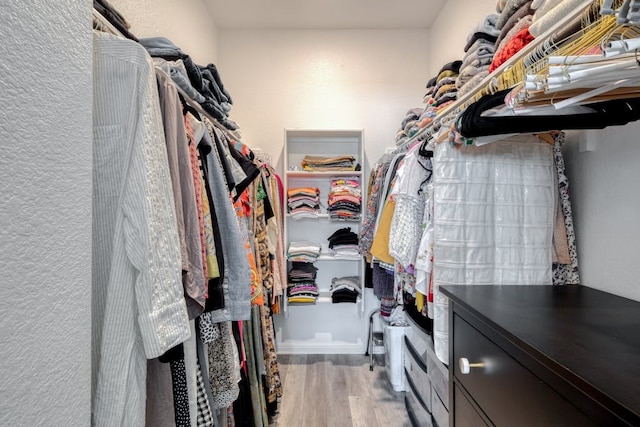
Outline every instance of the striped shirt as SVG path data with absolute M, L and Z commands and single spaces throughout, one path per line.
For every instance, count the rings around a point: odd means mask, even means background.
M 153 64 L 145 49 L 137 43 L 105 34 L 94 33 L 94 135 L 93 176 L 92 371 L 92 424 L 96 426 L 145 426 L 146 374 L 147 358 L 155 358 L 190 337 L 190 328 L 181 280 L 181 258 L 174 204 Z

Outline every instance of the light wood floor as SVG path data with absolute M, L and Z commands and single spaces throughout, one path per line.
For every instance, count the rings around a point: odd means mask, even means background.
M 389 383 L 383 366 L 376 365 L 373 371 L 369 371 L 369 357 L 362 355 L 278 355 L 283 386 L 283 395 L 279 413 L 275 419 L 274 427 L 407 427 L 411 426 L 404 404 L 404 393 L 394 391 Z

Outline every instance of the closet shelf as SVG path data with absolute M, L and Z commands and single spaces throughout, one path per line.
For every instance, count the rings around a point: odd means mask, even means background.
M 284 217 L 284 247 L 288 248 L 291 243 L 300 241 L 328 243 L 328 238 L 342 229 L 348 228 L 350 233 L 359 234 L 362 227 L 362 212 L 366 202 L 366 194 L 361 194 L 367 172 L 360 170 L 332 170 L 314 171 L 300 170 L 307 156 L 327 157 L 352 156 L 355 164 L 365 165 L 363 130 L 317 130 L 285 129 L 284 170 L 284 186 L 286 194 L 293 188 L 314 187 L 318 190 L 319 213 L 300 217 L 287 213 Z M 367 320 L 364 316 L 366 300 L 362 294 L 355 303 L 333 303 L 329 290 L 333 278 L 355 276 L 359 278 L 359 283 L 364 284 L 365 271 L 363 257 L 341 258 L 334 256 L 325 249 L 314 261 L 316 273 L 313 279 L 320 293 L 312 309 L 301 304 L 290 305 L 287 297 L 283 299 L 283 316 L 275 316 L 275 326 L 281 331 L 277 336 L 278 348 L 290 353 L 325 354 L 350 353 L 364 353 L 367 334 Z M 330 214 L 328 209 L 333 179 L 353 177 L 358 182 L 359 198 L 359 218 L 337 219 L 336 214 L 355 214 L 354 206 L 334 204 L 336 210 Z M 285 253 L 285 269 L 289 272 L 293 265 Z M 336 202 L 341 202 L 340 198 L 336 196 Z M 352 199 L 346 199 L 350 204 Z
M 585 0 L 581 5 L 577 7 L 570 13 L 558 20 L 556 24 L 524 47 L 487 76 L 472 90 L 462 96 L 438 112 L 433 122 L 444 121 L 450 116 L 458 113 L 472 103 L 477 96 L 484 92 L 493 93 L 505 88 L 495 87 L 498 83 L 498 79 L 501 75 L 512 67 L 519 61 L 529 55 L 535 50 L 551 39 L 564 28 L 583 13 L 593 2 L 593 0 Z M 421 129 L 402 145 L 408 147 L 419 140 L 423 140 L 433 132 L 433 125 L 429 125 Z
M 295 221 L 302 221 L 307 220 L 314 221 L 320 219 L 328 219 L 329 215 L 326 213 L 321 213 L 315 214 L 315 217 L 304 216 L 300 217 L 296 217 L 291 214 L 292 213 L 287 213 L 286 216 L 289 219 L 291 219 Z
M 328 213 L 321 213 L 317 214 L 313 217 L 306 216 L 298 217 L 297 218 L 290 213 L 285 214 L 288 219 L 298 222 L 306 221 L 310 221 L 327 220 L 333 223 L 339 224 L 340 223 L 359 223 L 361 218 L 347 219 L 332 219 Z
M 362 261 L 362 257 L 361 256 L 357 258 L 342 258 L 331 255 L 321 255 L 313 262 L 326 262 L 345 261 L 347 262 Z M 290 261 L 296 261 L 293 259 L 288 257 L 287 260 Z
M 314 178 L 314 177 L 326 179 L 328 177 L 341 177 L 358 176 L 358 177 L 362 175 L 362 171 L 286 171 L 285 173 L 288 177 L 301 178 Z
M 332 301 L 332 297 L 330 296 L 321 296 L 319 297 L 318 298 L 318 302 L 321 303 L 326 303 L 334 305 L 352 307 L 352 306 L 361 302 L 361 297 L 358 297 L 358 298 L 355 303 L 333 303 Z
M 318 257 L 316 261 L 327 261 L 331 262 L 336 261 L 362 261 L 362 257 L 354 258 L 340 258 L 335 256 L 329 255 L 322 255 Z
M 355 303 L 332 303 L 332 298 L 329 293 L 328 295 L 324 295 L 318 296 L 315 303 L 301 304 L 290 304 L 288 308 L 299 307 L 303 307 L 301 308 L 320 305 L 326 305 L 326 304 L 338 306 L 352 307 L 362 302 L 362 298 L 360 295 L 357 299 Z

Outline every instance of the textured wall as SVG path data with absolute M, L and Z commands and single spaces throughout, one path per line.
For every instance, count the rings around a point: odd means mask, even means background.
M 163 36 L 171 40 L 198 63 L 204 65 L 217 62 L 218 36 L 211 14 L 201 0 L 111 0 L 110 3 L 130 22 L 132 33 L 139 37 Z
M 574 215 L 579 263 L 582 283 L 587 286 L 640 301 L 640 266 L 637 249 L 640 238 L 640 192 L 638 188 L 640 181 L 640 170 L 637 163 L 640 158 L 640 145 L 638 141 L 640 123 L 634 123 L 624 126 L 612 127 L 593 133 L 596 143 L 593 151 L 581 151 L 580 144 L 586 137 L 584 132 L 569 132 L 564 151 Z
M 496 0 L 448 0 L 429 30 L 429 75 L 434 77 L 444 64 L 458 59 L 462 60 L 464 56 L 464 47 L 468 36 L 478 24 L 488 15 L 496 12 Z
M 90 424 L 91 256 L 91 166 L 92 46 L 89 3 L 70 0 L 51 2 L 4 0 L 0 3 L 0 160 L 0 354 L 0 426 L 86 426 Z
M 225 30 L 220 32 L 219 54 L 222 77 L 235 102 L 231 115 L 241 126 L 244 140 L 253 147 L 258 147 L 270 153 L 275 163 L 282 162 L 284 128 L 336 129 L 365 129 L 365 150 L 369 163 L 374 162 L 384 153 L 385 148 L 394 145 L 395 135 L 407 110 L 412 107 L 422 106 L 422 98 L 427 80 L 427 32 L 418 30 L 363 30 L 341 31 L 303 30 L 259 31 Z

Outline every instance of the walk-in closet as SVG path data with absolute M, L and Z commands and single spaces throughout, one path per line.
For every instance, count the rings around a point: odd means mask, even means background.
M 640 426 L 640 269 L 634 246 L 640 239 L 640 167 L 640 0 L 305 0 L 184 0 L 6 1 L 0 3 L 0 176 L 1 378 L 0 426 L 183 427 L 319 427 Z

